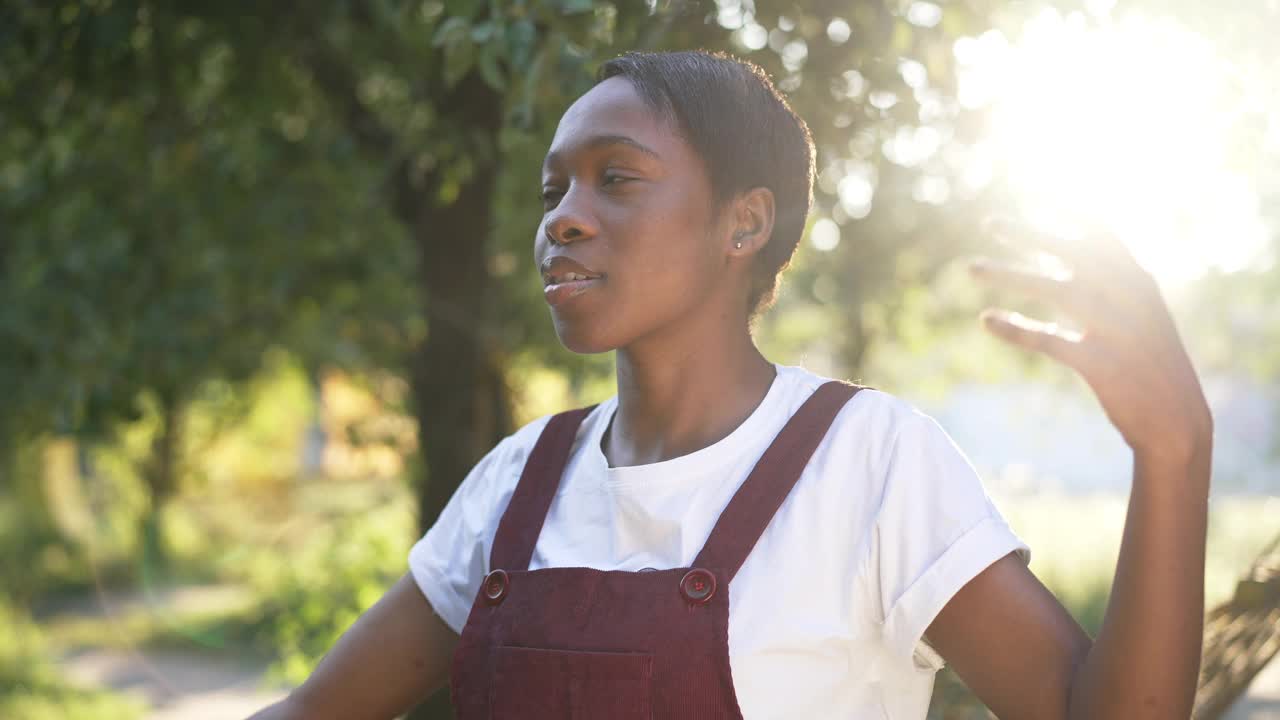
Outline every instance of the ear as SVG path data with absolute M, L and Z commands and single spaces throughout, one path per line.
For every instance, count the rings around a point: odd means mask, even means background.
M 731 256 L 751 256 L 763 248 L 771 236 L 774 224 L 775 210 L 773 191 L 763 187 L 757 187 L 740 194 L 734 201 L 733 211 L 732 233 L 730 237 L 728 251 Z

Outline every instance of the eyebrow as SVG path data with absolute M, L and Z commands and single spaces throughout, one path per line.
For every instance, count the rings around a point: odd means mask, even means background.
M 604 147 L 616 145 L 625 145 L 648 155 L 657 160 L 661 160 L 661 156 L 653 149 L 627 136 L 612 134 L 592 135 L 580 145 L 583 150 L 596 150 Z M 554 163 L 559 161 L 562 156 L 560 152 L 552 151 L 546 157 L 543 164 L 544 170 Z

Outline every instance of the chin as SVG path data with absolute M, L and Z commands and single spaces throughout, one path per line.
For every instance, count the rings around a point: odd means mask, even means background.
M 553 312 L 553 324 L 559 340 L 566 349 L 578 354 L 597 354 L 615 350 L 622 345 L 604 328 L 582 320 L 569 320 L 555 317 Z

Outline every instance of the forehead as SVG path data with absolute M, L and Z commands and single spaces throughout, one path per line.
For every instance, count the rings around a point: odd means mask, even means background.
M 656 151 L 664 162 L 688 160 L 689 149 L 672 129 L 670 123 L 650 108 L 627 79 L 622 77 L 612 77 L 598 84 L 576 100 L 562 116 L 548 152 L 547 160 L 567 159 L 571 155 L 599 144 L 591 141 L 600 138 L 627 139 Z

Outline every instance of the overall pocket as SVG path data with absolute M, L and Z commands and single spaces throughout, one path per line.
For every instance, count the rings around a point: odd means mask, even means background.
M 496 651 L 491 688 L 491 720 L 537 719 L 580 720 L 607 718 L 618 720 L 651 720 L 651 686 L 653 671 L 653 656 L 643 653 L 597 652 L 499 646 Z

